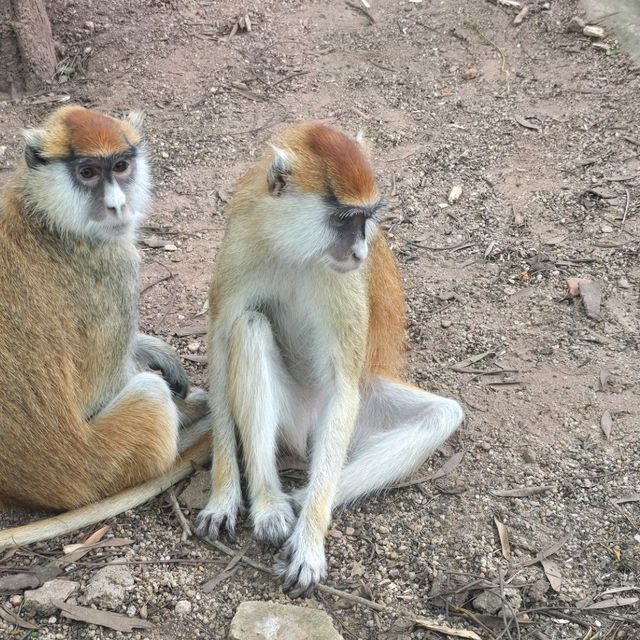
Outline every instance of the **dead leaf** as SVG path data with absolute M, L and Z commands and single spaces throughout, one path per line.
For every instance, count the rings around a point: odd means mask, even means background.
M 540 562 L 543 568 L 546 577 L 554 591 L 559 592 L 562 584 L 562 577 L 559 564 L 556 562 L 547 558 L 543 558 Z
M 213 591 L 217 586 L 226 580 L 231 577 L 239 570 L 240 566 L 236 566 L 230 570 L 222 571 L 219 575 L 215 576 L 201 585 L 201 590 L 205 593 L 209 593 Z
M 82 543 L 66 545 L 63 549 L 65 553 L 63 560 L 67 563 L 75 562 L 94 549 L 109 547 L 118 547 L 132 545 L 135 540 L 127 538 L 112 538 L 110 539 L 101 541 L 91 544 Z
M 419 616 L 411 619 L 417 626 L 453 637 L 463 638 L 473 640 L 482 640 L 480 636 L 473 631 L 453 628 L 442 624 L 434 620 Z
M 640 587 L 636 586 L 630 586 L 626 587 L 617 587 L 609 589 L 601 593 L 599 597 L 603 597 L 607 595 L 613 595 L 611 594 L 626 592 L 631 591 L 640 590 Z
M 202 509 L 207 505 L 211 488 L 211 475 L 209 471 L 199 471 L 193 475 L 187 487 L 180 493 L 179 498 L 180 503 L 189 509 Z
M 616 499 L 612 500 L 616 504 L 622 504 L 630 502 L 635 502 L 640 501 L 640 493 L 635 493 Z
M 580 293 L 587 317 L 597 320 L 601 319 L 600 311 L 602 292 L 601 285 L 595 281 L 585 281 L 579 283 Z
M 554 485 L 544 485 L 546 486 L 530 487 L 523 487 L 519 488 L 502 490 L 498 489 L 493 489 L 488 492 L 497 497 L 527 497 L 544 493 L 555 488 Z
M 526 560 L 520 563 L 519 566 L 520 568 L 533 565 L 540 562 L 544 559 L 555 554 L 569 539 L 570 536 L 566 536 L 546 549 L 537 554 L 533 559 Z
M 365 568 L 363 564 L 358 561 L 354 561 L 352 565 L 350 573 L 350 577 L 359 577 L 364 576 L 365 572 Z
M 449 204 L 453 204 L 457 202 L 460 198 L 462 194 L 462 186 L 456 185 L 451 188 L 447 199 Z
M 41 585 L 40 579 L 35 574 L 26 572 L 7 575 L 0 578 L 0 594 L 11 594 L 26 590 L 27 589 L 34 589 Z
M 394 485 L 394 488 L 402 488 L 412 486 L 441 478 L 451 473 L 460 463 L 464 457 L 465 451 L 462 451 L 455 453 L 443 463 L 443 465 L 432 474 L 427 476 L 424 476 L 415 480 L 411 480 Z
M 599 375 L 600 391 L 608 391 L 608 383 L 610 375 L 610 372 L 607 368 L 603 367 L 600 371 Z
M 515 116 L 515 121 L 520 125 L 526 128 L 531 130 L 540 131 L 541 127 L 538 125 L 530 121 L 529 117 L 519 116 Z
M 431 475 L 431 480 L 435 480 L 443 477 L 451 473 L 461 462 L 465 454 L 465 451 L 460 451 L 455 453 L 443 463 L 444 464 Z
M 568 292 L 570 297 L 577 297 L 580 293 L 580 287 L 581 283 L 585 283 L 592 282 L 592 280 L 587 278 L 570 277 L 566 281 Z
M 145 246 L 151 248 L 163 248 L 170 243 L 167 241 L 157 237 L 150 237 L 148 238 L 142 238 L 141 243 Z
M 582 609 L 585 610 L 604 609 L 632 605 L 640 601 L 640 598 L 636 597 L 625 598 L 621 597 L 617 597 L 594 603 L 583 607 Z
M 40 628 L 38 626 L 21 618 L 17 615 L 11 612 L 4 608 L 4 606 L 0 605 L 0 618 L 8 623 L 22 628 L 32 630 L 36 630 Z
M 149 629 L 153 628 L 153 624 L 140 618 L 130 617 L 124 615 L 77 605 L 70 604 L 60 600 L 56 600 L 52 603 L 61 610 L 62 614 L 65 618 L 102 626 L 118 631 L 127 632 L 131 632 L 136 629 Z
M 600 422 L 602 431 L 608 441 L 610 438 L 613 421 L 612 423 L 612 417 L 609 411 L 607 410 L 602 413 Z
M 511 552 L 508 531 L 506 526 L 500 521 L 495 517 L 493 518 L 497 528 L 502 550 L 502 553 L 505 559 L 511 560 Z
M 98 542 L 108 533 L 111 528 L 110 525 L 104 525 L 97 530 L 93 533 L 88 536 L 83 540 L 83 544 L 92 544 Z

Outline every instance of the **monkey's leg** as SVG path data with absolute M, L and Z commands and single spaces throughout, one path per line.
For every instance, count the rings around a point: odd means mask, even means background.
M 460 426 L 464 418 L 463 410 L 455 400 L 431 394 L 416 387 L 378 377 L 367 381 L 361 392 L 360 408 L 352 446 L 348 461 L 341 474 L 334 505 L 352 502 L 367 494 L 381 490 L 407 476 L 413 471 Z
M 313 433 L 312 452 L 308 484 L 305 490 L 305 498 L 292 534 L 283 547 L 275 566 L 276 572 L 283 577 L 283 589 L 292 597 L 307 597 L 326 574 L 326 560 L 324 550 L 324 540 L 329 526 L 336 490 L 357 416 L 359 395 L 357 385 L 343 380 L 337 382 L 321 412 L 317 425 Z
M 277 451 L 278 425 L 282 421 L 287 401 L 287 391 L 292 384 L 273 335 L 269 320 L 261 313 L 247 312 L 235 321 L 230 340 L 229 400 L 241 440 L 250 502 L 250 510 L 255 538 L 275 546 L 280 546 L 290 534 L 295 518 L 289 499 L 282 490 L 277 469 Z
M 242 507 L 242 491 L 234 421 L 229 406 L 227 387 L 229 354 L 228 345 L 215 326 L 212 332 L 214 337 L 210 345 L 209 386 L 209 394 L 211 403 L 212 439 L 211 495 L 205 508 L 199 513 L 197 521 L 197 532 L 199 536 L 214 539 L 225 537 L 231 540 L 235 540 L 235 526 L 238 512 Z
M 156 337 L 139 333 L 135 335 L 134 346 L 134 358 L 138 364 L 161 372 L 162 376 L 176 396 L 186 399 L 189 389 L 189 380 L 176 351 L 162 340 Z

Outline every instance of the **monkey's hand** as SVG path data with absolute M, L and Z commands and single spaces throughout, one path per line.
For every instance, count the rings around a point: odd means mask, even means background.
M 283 591 L 292 598 L 307 597 L 311 595 L 319 583 L 326 575 L 327 565 L 324 550 L 324 541 L 313 539 L 317 536 L 310 536 L 305 533 L 305 529 L 300 520 L 293 533 L 279 552 L 273 570 L 283 579 Z
M 237 499 L 231 496 L 217 498 L 212 496 L 207 505 L 198 515 L 196 523 L 196 534 L 202 538 L 207 538 L 211 540 L 226 539 L 231 542 L 235 542 L 236 537 L 235 532 L 237 516 L 239 512 L 244 511 L 241 500 L 241 498 Z

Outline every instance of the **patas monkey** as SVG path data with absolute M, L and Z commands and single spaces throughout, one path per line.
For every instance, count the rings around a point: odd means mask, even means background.
M 381 200 L 367 156 L 360 143 L 321 123 L 307 123 L 292 127 L 240 181 L 229 209 L 229 220 L 210 294 L 210 399 L 213 421 L 212 495 L 199 520 L 199 534 L 211 537 L 233 536 L 237 514 L 243 500 L 234 424 L 239 434 L 255 537 L 277 546 L 284 542 L 276 567 L 291 597 L 308 594 L 325 574 L 324 540 L 333 508 L 390 485 L 410 473 L 462 423 L 463 413 L 459 403 L 400 382 L 404 350 L 404 305 L 401 283 L 393 255 L 375 225 Z M 275 458 L 281 445 L 303 456 L 311 452 L 308 486 L 291 497 L 282 492 Z M 298 503 L 300 511 L 296 522 L 292 502 Z
M 189 382 L 176 354 L 159 339 L 137 333 L 137 316 L 139 256 L 134 243 L 135 233 L 149 199 L 149 169 L 136 115 L 121 121 L 78 106 L 67 106 L 53 113 L 40 129 L 26 130 L 26 165 L 17 171 L 0 196 L 0 474 L 0 503 L 64 511 L 94 502 L 167 472 L 176 460 L 179 451 L 194 443 L 204 429 L 202 417 L 208 412 L 205 392 L 189 392 Z M 162 376 L 142 369 L 146 367 L 162 371 Z

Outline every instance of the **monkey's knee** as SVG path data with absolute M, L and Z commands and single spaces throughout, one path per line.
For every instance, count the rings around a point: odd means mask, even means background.
M 448 432 L 447 437 L 455 432 L 462 424 L 465 418 L 464 411 L 460 403 L 453 399 L 449 398 L 442 398 L 441 401 L 440 411 L 442 418 L 443 425 Z
M 126 456 L 130 458 L 127 462 L 138 466 L 139 471 L 146 479 L 166 470 L 173 462 L 177 455 L 179 415 L 170 390 L 166 382 L 157 373 L 137 373 L 109 406 L 89 422 L 91 433 L 95 440 L 113 449 L 114 456 Z
M 268 318 L 264 314 L 257 311 L 248 311 L 239 316 L 236 320 L 232 328 L 232 339 L 244 341 L 238 344 L 248 347 L 262 344 L 266 341 L 270 345 L 273 341 L 273 335 L 271 323 Z
M 191 391 L 185 399 L 177 397 L 173 398 L 178 409 L 180 427 L 181 429 L 191 425 L 207 415 L 210 410 L 209 406 L 208 393 L 202 389 L 196 388 Z

